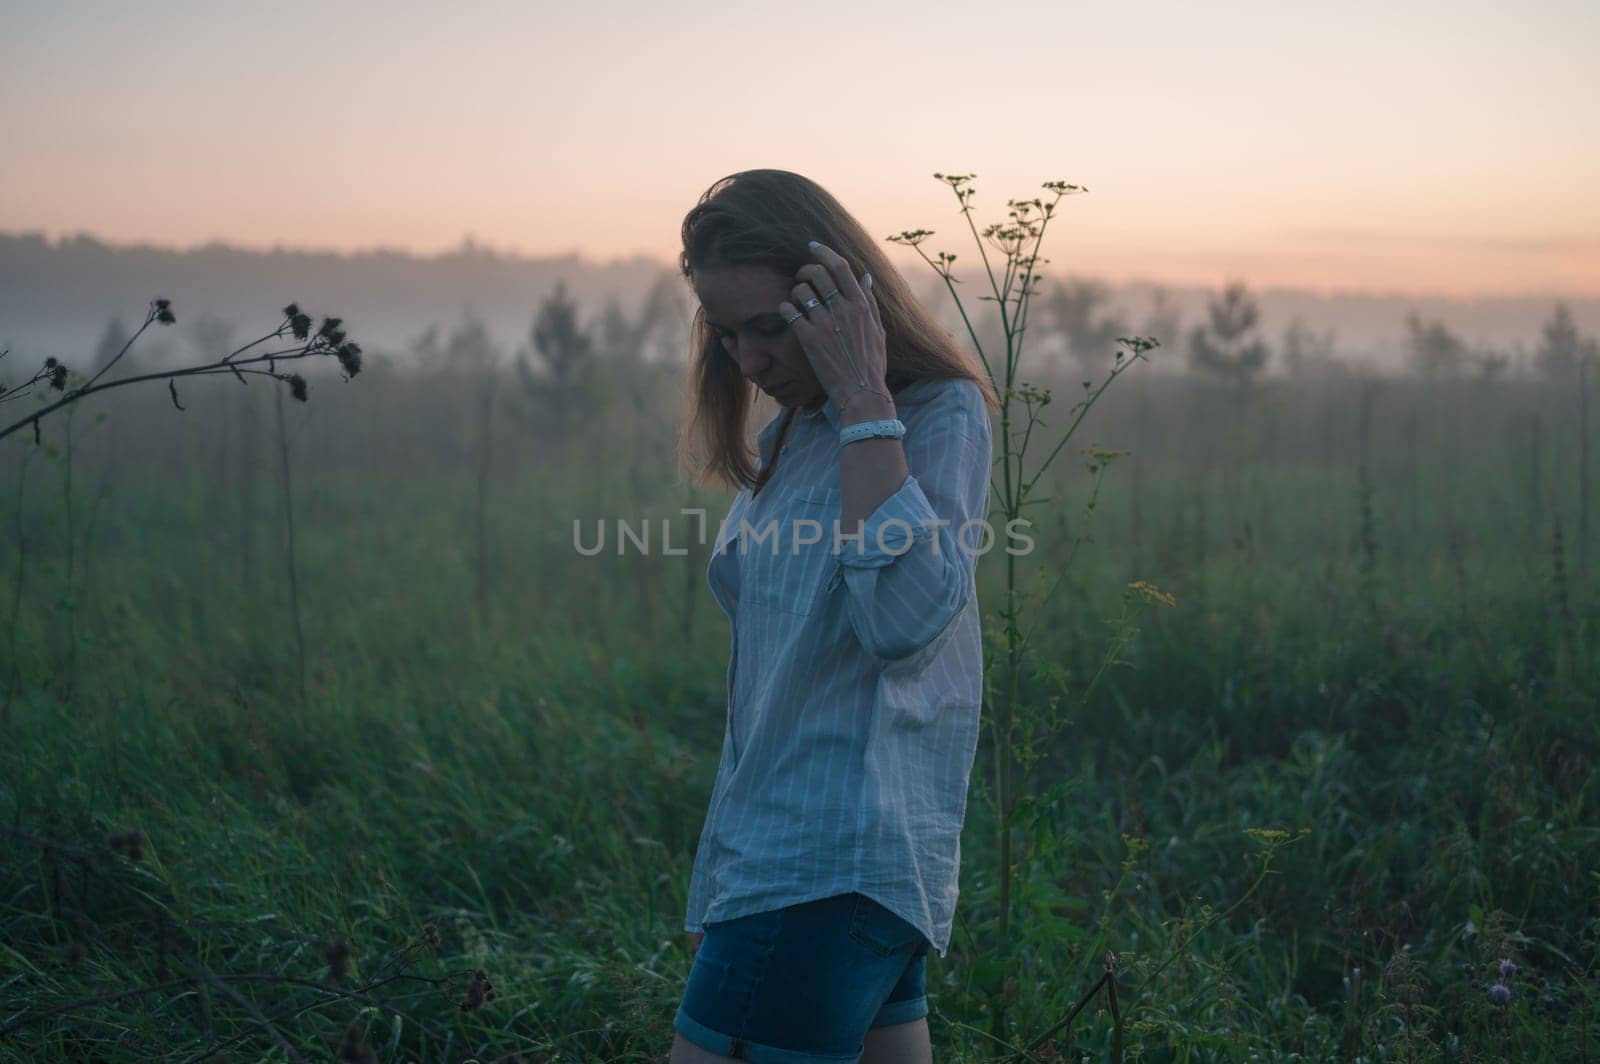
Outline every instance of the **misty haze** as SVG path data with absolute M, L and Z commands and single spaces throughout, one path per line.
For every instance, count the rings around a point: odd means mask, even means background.
M 0 1061 L 849 1061 L 871 1064 L 1600 1061 L 1600 171 L 1596 6 L 1084 10 L 1039 4 L 969 12 L 891 3 L 849 9 L 371 5 L 80 9 L 23 0 L 0 43 L 7 167 L 0 233 Z

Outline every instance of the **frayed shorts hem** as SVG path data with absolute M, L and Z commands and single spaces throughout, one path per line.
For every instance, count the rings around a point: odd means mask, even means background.
M 674 1029 L 687 1040 L 708 1051 L 749 1061 L 753 1064 L 856 1064 L 861 1054 L 841 1055 L 783 1049 L 732 1037 L 707 1027 L 686 1014 L 680 1005 L 673 1022 Z M 929 1015 L 926 997 L 888 1003 L 880 1010 L 873 1026 L 881 1027 L 914 1021 Z

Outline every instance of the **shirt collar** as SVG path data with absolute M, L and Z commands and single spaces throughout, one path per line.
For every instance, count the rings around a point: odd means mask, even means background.
M 805 423 L 817 423 L 823 420 L 837 433 L 839 426 L 839 416 L 835 405 L 830 397 L 818 408 L 811 410 L 798 410 L 795 415 L 796 419 Z M 781 410 L 758 432 L 757 441 L 763 453 L 775 435 L 785 414 Z
M 819 407 L 812 410 L 802 410 L 797 413 L 798 417 L 815 421 L 820 418 L 825 418 L 830 426 L 837 432 L 839 425 L 838 414 L 833 399 L 829 398 Z

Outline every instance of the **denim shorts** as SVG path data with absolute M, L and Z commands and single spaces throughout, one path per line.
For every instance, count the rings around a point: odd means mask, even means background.
M 929 941 L 913 926 L 877 902 L 859 893 L 848 893 L 706 925 L 673 1026 L 686 1040 L 715 1053 L 760 1064 L 854 1064 L 863 1049 L 867 1030 L 908 1022 L 926 1016 L 925 971 Z

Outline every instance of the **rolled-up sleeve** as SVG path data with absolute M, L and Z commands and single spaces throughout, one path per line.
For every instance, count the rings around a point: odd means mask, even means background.
M 969 600 L 978 555 L 994 543 L 986 524 L 992 451 L 988 418 L 979 396 L 976 409 L 967 403 L 936 411 L 902 440 L 910 474 L 864 521 L 862 538 L 844 540 L 837 559 L 848 593 L 847 607 L 851 625 L 866 652 L 887 661 L 911 657 L 934 643 Z

